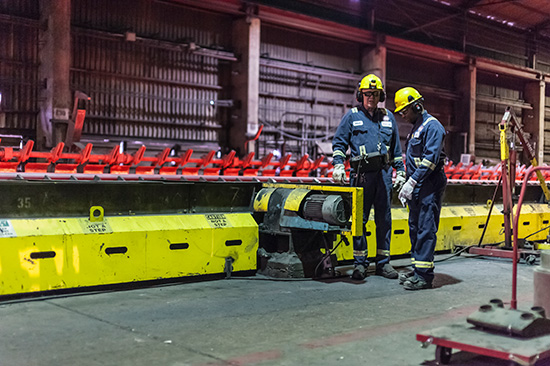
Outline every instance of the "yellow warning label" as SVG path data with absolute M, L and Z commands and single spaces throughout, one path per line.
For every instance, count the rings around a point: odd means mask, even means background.
M 225 214 L 207 214 L 205 216 L 209 223 L 211 227 L 215 228 L 228 227 L 232 227 Z
M 94 234 L 111 233 L 113 232 L 109 224 L 106 220 L 99 222 L 92 222 L 87 219 L 84 219 L 80 220 L 81 227 L 82 227 L 85 234 Z

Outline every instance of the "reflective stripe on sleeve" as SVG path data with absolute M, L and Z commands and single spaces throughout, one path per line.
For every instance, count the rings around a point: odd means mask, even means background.
M 362 145 L 359 147 L 360 155 L 366 155 L 367 153 L 366 154 L 366 149 L 364 145 Z
M 336 156 L 342 156 L 344 158 L 346 157 L 345 153 L 339 150 L 335 150 L 333 153 L 333 157 Z
M 433 170 L 435 169 L 436 165 L 427 159 L 423 159 L 421 163 L 421 165 L 426 166 L 430 169 Z
M 419 167 L 421 163 L 421 162 L 420 158 L 414 158 L 414 162 L 416 167 Z

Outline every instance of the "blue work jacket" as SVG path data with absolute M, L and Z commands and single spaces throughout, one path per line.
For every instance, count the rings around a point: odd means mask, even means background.
M 445 130 L 441 123 L 434 117 L 424 111 L 415 124 L 407 141 L 406 160 L 407 176 L 415 180 L 419 185 L 435 170 L 442 169 L 444 163 L 445 155 L 443 149 Z
M 346 152 L 349 146 L 351 153 L 351 157 L 362 155 L 374 152 L 379 152 L 383 154 L 388 154 L 389 162 L 396 170 L 400 171 L 404 170 L 402 151 L 400 143 L 398 127 L 394 116 L 391 112 L 384 108 L 377 108 L 374 112 L 372 116 L 363 108 L 360 106 L 351 109 L 344 115 L 337 130 L 332 142 L 333 146 L 333 164 L 343 164 L 346 158 Z

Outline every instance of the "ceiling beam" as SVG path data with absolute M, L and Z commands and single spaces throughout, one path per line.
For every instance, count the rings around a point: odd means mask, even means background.
M 389 0 L 389 1 L 402 15 L 404 17 L 408 19 L 415 25 L 416 29 L 420 30 L 423 33 L 433 41 L 434 37 L 429 33 L 423 30 L 423 26 L 419 25 L 419 23 L 414 20 L 408 13 L 399 6 L 396 4 L 394 0 Z
M 401 33 L 401 35 L 407 34 L 415 31 L 424 29 L 425 28 L 448 20 L 456 17 L 462 15 L 461 13 L 455 13 L 457 14 L 452 14 L 448 16 L 435 20 L 413 28 L 411 28 Z

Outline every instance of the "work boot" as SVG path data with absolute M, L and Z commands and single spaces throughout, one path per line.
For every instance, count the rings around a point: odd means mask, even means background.
M 432 283 L 427 281 L 421 277 L 415 274 L 413 277 L 411 277 L 404 282 L 403 287 L 407 290 L 414 290 L 431 289 L 432 287 Z
M 377 275 L 379 275 L 389 279 L 396 279 L 398 278 L 398 274 L 396 270 L 392 267 L 390 263 L 386 263 L 382 265 L 377 265 L 375 273 Z
M 410 278 L 414 276 L 415 273 L 413 269 L 409 271 L 399 273 L 399 284 L 402 285 Z
M 351 277 L 354 280 L 360 281 L 365 279 L 367 276 L 367 272 L 365 266 L 361 265 L 357 265 L 354 269 L 352 274 Z

